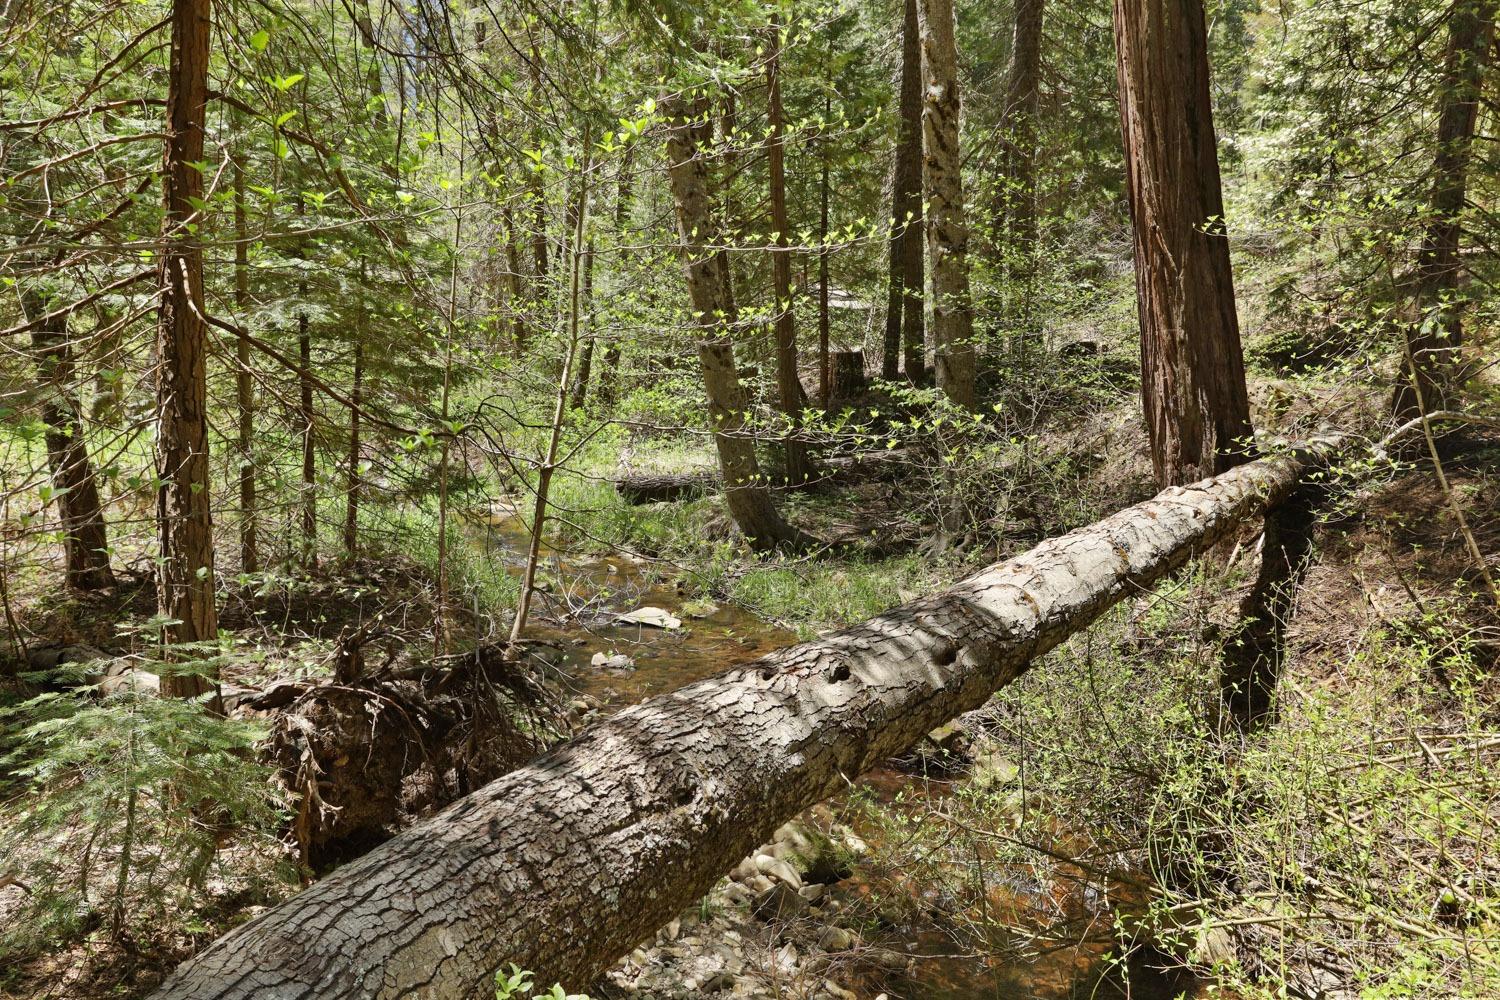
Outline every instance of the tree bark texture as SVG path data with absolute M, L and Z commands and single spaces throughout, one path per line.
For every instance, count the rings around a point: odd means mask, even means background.
M 792 298 L 792 274 L 784 164 L 785 142 L 779 59 L 781 31 L 778 19 L 773 14 L 771 26 L 771 51 L 766 68 L 769 127 L 768 167 L 772 226 L 776 250 L 773 257 L 773 292 L 775 300 L 775 334 L 778 391 L 783 412 L 789 422 L 791 433 L 783 443 L 787 485 L 800 487 L 811 478 L 811 460 L 806 443 L 798 438 L 805 401 L 799 375 L 795 320 Z
M 352 563 L 358 555 L 359 517 L 362 487 L 362 463 L 361 411 L 363 404 L 363 384 L 364 370 L 362 337 L 366 328 L 364 303 L 361 299 L 360 317 L 353 353 L 348 433 L 349 437 L 346 461 L 346 512 L 343 541 L 346 559 Z
M 894 156 L 892 191 L 892 232 L 890 244 L 888 299 L 882 358 L 882 378 L 894 380 L 898 372 L 898 356 L 903 355 L 908 381 L 921 385 L 925 368 L 925 351 L 922 295 L 924 289 L 922 159 L 922 98 L 921 53 L 916 0 L 904 0 L 902 60 L 899 85 L 899 124 Z
M 1251 426 L 1211 112 L 1206 28 L 1201 0 L 1115 0 L 1114 15 L 1120 107 L 1128 195 L 1133 222 L 1136 281 L 1141 334 L 1142 396 L 1156 477 L 1160 486 L 1194 481 L 1243 461 Z
M 158 332 L 157 427 L 158 522 L 160 533 L 159 605 L 162 614 L 178 622 L 168 627 L 166 638 L 172 642 L 198 642 L 217 638 L 206 411 L 206 335 L 203 308 L 203 258 L 201 245 L 187 227 L 198 215 L 193 203 L 203 195 L 203 174 L 196 165 L 203 159 L 209 49 L 210 0 L 174 0 L 171 12 L 171 43 L 167 111 L 168 131 L 163 172 L 165 209 Z M 163 695 L 192 697 L 209 689 L 205 679 L 188 675 L 162 677 Z
M 780 517 L 758 463 L 754 440 L 745 427 L 746 400 L 735 364 L 731 335 L 737 316 L 727 257 L 720 249 L 704 154 L 695 139 L 694 111 L 674 102 L 665 111 L 671 122 L 666 139 L 669 174 L 681 239 L 687 282 L 700 335 L 699 356 L 729 513 L 753 547 L 761 550 L 806 545 L 806 537 Z
M 1022 311 L 1028 305 L 1030 280 L 1034 266 L 1037 233 L 1035 179 L 1041 44 L 1046 0 L 1016 0 L 1011 58 L 1007 73 L 1000 133 L 1002 160 L 1000 217 L 1004 224 L 1006 272 L 1019 287 L 1010 293 L 1021 298 Z
M 1495 22 L 1496 0 L 1455 0 L 1449 16 L 1449 40 L 1443 70 L 1436 154 L 1432 174 L 1431 214 L 1418 255 L 1414 280 L 1415 321 L 1407 327 L 1402 376 L 1393 398 L 1393 416 L 1404 421 L 1425 411 L 1444 409 L 1458 365 L 1463 339 L 1461 308 L 1453 301 L 1460 273 L 1459 250 L 1467 191 L 1467 175 Z
M 236 153 L 232 162 L 233 176 L 235 244 L 234 255 L 234 299 L 241 332 L 236 338 L 236 363 L 235 374 L 239 471 L 238 480 L 240 515 L 240 561 L 242 571 L 253 573 L 259 570 L 258 509 L 255 458 L 255 398 L 249 339 L 244 330 L 250 310 L 249 264 L 248 259 L 249 237 L 245 208 L 244 154 Z
M 100 495 L 85 440 L 80 405 L 73 384 L 76 374 L 65 314 L 32 329 L 32 343 L 38 368 L 42 420 L 50 474 L 62 529 L 65 573 L 68 586 L 80 590 L 99 590 L 115 583 L 110 564 L 107 531 Z M 47 315 L 46 304 L 38 293 L 28 291 L 22 295 L 28 319 Z
M 989 568 L 948 591 L 907 604 L 842 633 L 797 646 L 631 707 L 414 827 L 217 942 L 179 969 L 155 995 L 156 1000 L 467 998 L 493 997 L 492 972 L 511 962 L 537 973 L 537 981 L 583 986 L 699 897 L 728 869 L 790 816 L 846 787 L 846 780 L 908 748 L 932 728 L 982 703 L 1042 654 L 1210 546 L 1294 487 L 1312 457 L 1304 452 L 1246 464 L 1210 481 L 1179 488 Z
M 620 163 L 617 181 L 614 227 L 617 238 L 623 241 L 629 223 L 632 205 L 633 147 L 627 147 Z M 622 345 L 620 336 L 610 333 L 604 351 L 602 368 L 599 378 L 599 399 L 603 406 L 614 405 L 618 396 Z
M 976 352 L 973 342 L 973 316 L 967 257 L 969 234 L 966 220 L 960 146 L 960 99 L 957 68 L 956 25 L 952 0 L 918 0 L 923 74 L 923 168 L 928 207 L 926 234 L 931 273 L 933 304 L 932 328 L 938 386 L 958 406 L 975 407 Z

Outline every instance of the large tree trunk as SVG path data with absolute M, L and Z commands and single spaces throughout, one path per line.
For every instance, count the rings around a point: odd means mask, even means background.
M 892 190 L 892 232 L 890 244 L 888 298 L 882 358 L 882 377 L 890 381 L 898 374 L 898 356 L 903 353 L 907 378 L 913 384 L 922 384 L 925 369 L 922 299 L 924 279 L 923 242 L 921 53 L 916 0 L 904 0 L 902 59 L 899 89 L 899 123 L 894 155 Z
M 798 437 L 802 423 L 802 411 L 805 404 L 799 373 L 794 310 L 793 305 L 788 211 L 786 201 L 784 155 L 785 145 L 779 59 L 781 40 L 779 19 L 773 15 L 771 23 L 771 51 L 766 68 L 770 135 L 768 152 L 771 219 L 774 231 L 773 282 L 777 378 L 781 407 L 790 425 L 790 434 L 784 443 L 785 473 L 788 486 L 801 486 L 811 478 L 811 459 L 805 442 Z
M 253 573 L 259 570 L 258 514 L 255 451 L 255 400 L 249 336 L 245 328 L 249 323 L 250 301 L 248 251 L 249 236 L 245 210 L 245 179 L 243 154 L 237 152 L 233 157 L 234 227 L 235 234 L 234 271 L 236 317 L 240 330 L 236 337 L 236 368 L 237 444 L 239 463 L 240 545 L 240 562 L 242 572 Z
M 1120 105 L 1128 193 L 1133 222 L 1136 279 L 1142 350 L 1142 395 L 1156 476 L 1161 486 L 1193 481 L 1223 470 L 1244 459 L 1251 427 L 1211 112 L 1206 31 L 1201 0 L 1115 0 L 1114 14 Z
M 688 287 L 700 332 L 699 353 L 711 422 L 730 514 L 753 547 L 763 550 L 808 544 L 808 538 L 780 517 L 758 464 L 753 438 L 745 428 L 746 401 L 735 363 L 731 336 L 737 316 L 726 254 L 717 250 L 716 225 L 703 152 L 695 141 L 694 113 L 673 101 L 665 111 L 671 123 L 666 140 L 670 180 L 681 238 Z
M 1431 202 L 1431 214 L 1417 259 L 1412 294 L 1417 317 L 1406 329 L 1406 355 L 1393 401 L 1394 416 L 1403 422 L 1423 411 L 1445 409 L 1460 356 L 1463 338 L 1461 308 L 1454 300 L 1460 270 L 1459 251 L 1467 188 L 1467 173 L 1495 20 L 1495 0 L 1456 0 L 1450 13 L 1448 49 L 1442 75 L 1441 100 Z
M 174 0 L 171 16 L 171 49 L 167 105 L 168 138 L 163 172 L 165 209 L 157 351 L 158 355 L 156 467 L 159 479 L 158 520 L 160 533 L 159 612 L 176 623 L 167 627 L 166 640 L 177 643 L 215 640 L 217 636 L 206 412 L 206 335 L 203 308 L 203 254 L 196 234 L 187 227 L 196 223 L 203 190 L 204 127 L 209 55 L 210 0 Z M 169 674 L 161 679 L 163 695 L 191 697 L 206 692 L 210 686 L 202 676 Z
M 936 357 L 936 383 L 955 404 L 971 408 L 976 405 L 976 355 L 973 343 L 973 316 L 967 259 L 969 235 L 966 221 L 959 136 L 960 108 L 953 0 L 918 0 L 924 86 L 923 121 L 924 184 L 928 200 L 927 239 L 932 284 L 933 306 L 932 332 Z
M 511 962 L 536 973 L 537 981 L 581 987 L 706 892 L 725 871 L 795 813 L 846 788 L 849 779 L 907 748 L 932 728 L 981 704 L 1040 655 L 1212 545 L 1295 486 L 1308 458 L 1281 455 L 1237 468 L 1214 480 L 1164 494 L 982 572 L 947 592 L 902 606 L 853 629 L 789 649 L 628 709 L 399 836 L 215 943 L 165 982 L 155 1000 L 231 1000 L 235 998 L 477 998 L 493 996 L 492 972 Z
M 1000 126 L 1002 155 L 999 216 L 1003 223 L 1005 273 L 1011 278 L 1008 293 L 1013 302 L 1008 311 L 1025 329 L 1030 311 L 1031 283 L 1034 270 L 1037 232 L 1035 178 L 1041 42 L 1045 0 L 1016 0 L 1011 58 L 1006 77 L 1003 113 Z
M 66 314 L 32 329 L 32 342 L 39 374 L 42 416 L 49 467 L 62 528 L 65 576 L 68 586 L 80 590 L 99 590 L 115 583 L 110 564 L 107 533 L 100 496 L 86 444 L 80 406 L 73 385 L 75 372 Z M 27 318 L 33 320 L 47 313 L 46 305 L 39 294 L 29 291 L 22 296 Z

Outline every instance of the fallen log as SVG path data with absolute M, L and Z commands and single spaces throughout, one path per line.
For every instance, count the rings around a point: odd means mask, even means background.
M 638 474 L 622 476 L 614 481 L 615 489 L 622 499 L 633 505 L 661 502 L 673 502 L 695 498 L 717 487 L 720 481 L 718 474 L 711 471 L 671 474 Z
M 1030 664 L 1126 596 L 1135 595 L 1285 496 L 1332 442 L 1324 440 L 1310 450 L 1259 460 L 1193 486 L 1174 489 L 979 573 L 946 592 L 902 606 L 845 632 L 791 648 L 627 709 L 435 815 L 226 936 L 183 965 L 155 994 L 157 1000 L 340 998 L 476 998 L 493 996 L 492 973 L 509 962 L 579 989 L 704 893 L 726 871 L 786 819 L 845 788 L 846 780 L 907 749 L 935 726 L 980 705 Z
M 615 491 L 627 504 L 636 505 L 660 502 L 675 502 L 695 498 L 720 487 L 720 478 L 715 471 L 701 471 L 689 473 L 648 473 L 623 475 L 614 480 Z M 828 457 L 820 461 L 814 483 L 833 477 L 859 476 L 876 477 L 888 473 L 894 474 L 901 467 L 917 460 L 915 449 L 903 448 L 867 451 L 849 455 Z

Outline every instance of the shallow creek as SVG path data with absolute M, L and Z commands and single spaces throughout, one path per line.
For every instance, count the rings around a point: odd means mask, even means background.
M 796 634 L 735 605 L 692 601 L 673 583 L 674 568 L 622 554 L 577 556 L 546 549 L 528 637 L 547 643 L 569 697 L 596 702 L 605 715 L 796 643 Z M 1128 992 L 1098 978 L 1106 947 L 1096 944 L 1051 950 L 1031 962 L 1002 963 L 956 952 L 953 941 L 929 920 L 897 920 L 877 935 L 884 953 L 907 956 L 906 973 L 865 976 L 852 969 L 845 986 L 861 1000 L 874 1000 L 880 995 L 911 1000 L 1013 1000 L 1037 997 L 1171 997 L 1182 987 L 1134 982 Z M 885 767 L 861 777 L 854 790 L 893 809 L 916 810 L 940 801 L 952 793 L 952 784 Z M 529 538 L 525 523 L 504 511 L 472 522 L 469 541 L 520 576 Z M 1000 869 L 993 868 L 983 876 L 990 913 L 1023 912 L 1036 903 L 1024 887 L 1005 880 Z M 814 808 L 839 814 L 879 853 L 883 832 L 840 800 Z M 643 608 L 659 608 L 681 621 L 680 628 L 662 628 L 618 621 L 620 615 Z M 876 881 L 858 874 L 839 883 L 835 893 L 853 903 L 872 903 Z M 931 889 L 896 890 L 912 894 L 915 911 L 921 912 Z M 902 880 L 885 877 L 880 883 L 886 895 Z M 1108 927 L 1108 906 L 1091 915 Z

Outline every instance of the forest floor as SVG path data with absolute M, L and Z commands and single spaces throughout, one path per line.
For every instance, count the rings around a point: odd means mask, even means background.
M 1201 980 L 1181 977 L 1189 958 L 1203 977 L 1215 961 L 1254 975 L 1254 938 L 1206 954 L 1202 934 L 1178 951 L 1156 949 L 1119 964 L 1120 915 L 1151 909 L 1124 877 L 1080 875 L 1077 858 L 1112 851 L 1136 874 L 1150 866 L 1139 843 L 1113 843 L 1099 833 L 1122 812 L 1152 808 L 1130 770 L 1173 736 L 1149 716 L 1154 699 L 1186 697 L 1164 680 L 1198 675 L 1232 629 L 1239 598 L 1252 580 L 1257 531 L 1248 527 L 1233 555 L 1130 603 L 1053 654 L 990 710 L 933 735 L 911 758 L 859 781 L 845 798 L 810 809 L 594 987 L 604 997 L 685 998 L 714 994 L 793 1000 L 1101 995 L 1168 996 Z M 546 703 L 542 743 L 619 707 L 926 593 L 984 564 L 1150 494 L 1140 422 L 1121 406 L 1009 454 L 1008 490 L 968 547 L 927 548 L 925 473 L 831 484 L 786 498 L 790 517 L 829 538 L 876 538 L 867 550 L 806 559 L 748 559 L 735 549 L 715 500 L 631 510 L 601 504 L 571 550 L 552 552 L 527 676 L 510 678 L 517 712 Z M 1410 467 L 1360 472 L 1325 511 L 1288 633 L 1280 727 L 1303 732 L 1341 699 L 1356 714 L 1382 691 L 1409 708 L 1396 732 L 1378 705 L 1364 722 L 1344 717 L 1347 756 L 1392 738 L 1420 749 L 1389 764 L 1406 778 L 1380 787 L 1359 824 L 1383 829 L 1398 790 L 1451 782 L 1498 829 L 1494 779 L 1475 778 L 1494 765 L 1497 634 L 1450 506 L 1462 504 L 1482 551 L 1500 552 L 1500 441 L 1471 434 L 1449 448 L 1450 499 L 1419 454 Z M 449 693 L 430 686 L 435 593 L 430 571 L 409 558 L 387 555 L 228 586 L 221 623 L 244 652 L 224 670 L 229 711 L 282 738 L 279 785 L 286 790 L 279 856 L 291 872 L 338 862 L 531 753 L 540 743 L 501 747 L 493 759 L 447 758 L 435 772 L 329 765 L 348 795 L 385 781 L 382 813 L 319 841 L 306 807 L 297 808 L 297 752 L 332 760 L 338 749 L 288 739 L 288 719 L 371 720 L 369 697 L 310 717 L 309 694 L 358 682 L 438 717 Z M 178 960 L 291 890 L 288 884 L 221 879 L 187 912 L 116 938 L 98 915 L 0 973 L 0 998 L 143 997 Z M 94 599 L 13 587 L 12 609 L 30 639 L 32 663 L 99 657 L 119 663 L 137 652 L 155 601 L 142 576 Z M 1394 850 L 1428 856 L 1467 900 L 1488 898 L 1500 876 L 1467 825 L 1446 830 L 1439 848 L 1422 822 L 1404 816 L 1400 840 L 1352 837 L 1367 872 L 1395 871 Z M 470 559 L 516 571 L 519 527 L 504 509 L 465 529 Z M 1258 405 L 1278 409 L 1288 427 L 1327 407 L 1262 384 Z M 1424 934 L 1492 933 L 1493 912 L 1477 904 L 1473 921 L 1419 920 Z M 449 627 L 458 647 L 490 637 L 491 618 L 458 611 Z M 617 622 L 617 613 L 659 606 L 686 624 L 670 631 Z M 1078 744 L 1091 726 L 1108 731 L 1091 753 L 1092 791 L 1083 793 Z M 1021 719 L 1044 716 L 1056 727 L 1077 719 L 1078 740 L 1027 731 Z M 658 466 L 672 472 L 708 457 L 674 444 Z M 1316 939 L 1331 954 L 1375 955 L 1376 943 Z M 0 888 L 0 926 L 25 900 L 15 885 Z M 1010 855 L 975 847 L 974 830 L 1013 842 Z M 1472 750 L 1463 774 L 1449 773 L 1445 746 Z M 651 466 L 653 441 L 632 443 L 631 467 Z M 1033 783 L 1052 773 L 1061 786 L 1039 795 Z M 476 719 L 453 717 L 450 729 L 468 734 Z M 222 852 L 233 869 L 237 843 L 228 837 Z M 1234 892 L 1201 904 L 1234 906 Z M 342 677 L 352 647 L 359 669 Z M 1152 956 L 1167 971 L 1147 975 Z

